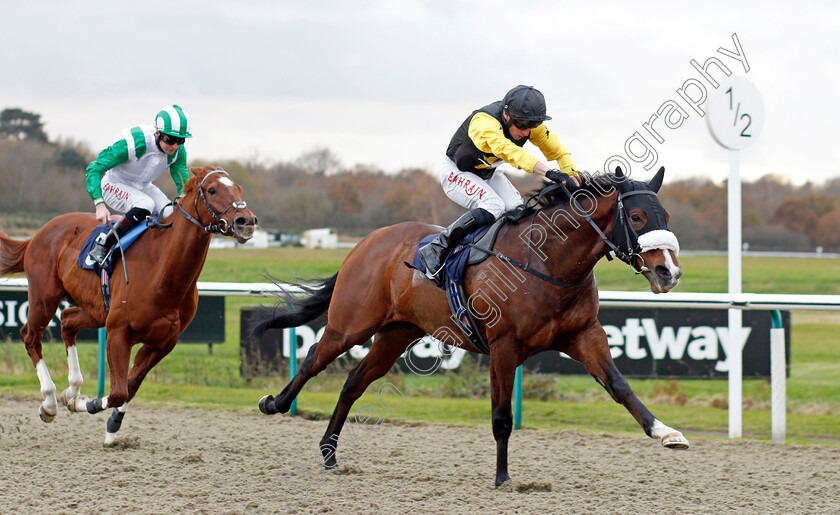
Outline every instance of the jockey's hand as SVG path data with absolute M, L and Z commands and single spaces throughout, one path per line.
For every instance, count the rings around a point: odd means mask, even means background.
M 545 174 L 546 178 L 554 182 L 560 183 L 564 183 L 567 187 L 572 186 L 579 186 L 579 184 L 575 177 L 569 175 L 558 170 L 548 170 Z
M 105 203 L 101 203 L 96 206 L 96 210 L 95 215 L 98 221 L 102 224 L 107 223 L 111 215 Z

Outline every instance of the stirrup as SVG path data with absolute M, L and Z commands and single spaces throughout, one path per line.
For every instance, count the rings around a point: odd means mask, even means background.
M 444 282 L 443 276 L 445 267 L 445 260 L 444 263 L 438 268 L 436 272 L 432 273 L 427 266 L 426 269 L 425 276 L 439 286 L 443 286 Z
M 171 222 L 166 224 L 160 223 L 157 219 L 150 216 L 147 216 L 145 220 L 146 225 L 150 228 L 165 229 L 169 228 L 174 224 Z

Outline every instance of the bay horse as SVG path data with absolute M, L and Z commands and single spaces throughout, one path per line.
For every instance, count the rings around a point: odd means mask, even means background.
M 662 167 L 649 183 L 630 180 L 620 172 L 584 175 L 581 186 L 570 191 L 564 184 L 546 184 L 530 198 L 518 221 L 502 226 L 491 258 L 467 269 L 463 283 L 470 296 L 469 304 L 489 344 L 493 435 L 497 443 L 496 487 L 510 480 L 508 469 L 508 443 L 512 428 L 511 398 L 516 368 L 531 356 L 544 351 L 561 351 L 583 364 L 599 384 L 635 418 L 649 437 L 658 439 L 666 448 L 689 448 L 688 440 L 678 431 L 663 424 L 638 399 L 613 362 L 606 334 L 598 320 L 599 298 L 593 270 L 596 263 L 611 252 L 647 278 L 652 292 L 664 293 L 676 286 L 682 273 L 678 261 L 678 240 L 667 228 L 668 215 L 656 196 L 665 174 Z M 461 335 L 448 306 L 445 293 L 422 273 L 408 266 L 422 238 L 441 229 L 413 221 L 378 229 L 360 241 L 347 256 L 336 275 L 309 289 L 305 297 L 286 296 L 273 310 L 265 309 L 255 330 L 258 335 L 270 328 L 296 327 L 328 311 L 328 323 L 319 342 L 311 348 L 293 380 L 276 396 L 266 395 L 258 405 L 263 414 L 285 413 L 306 382 L 343 353 L 375 336 L 369 352 L 349 374 L 320 445 L 326 469 L 337 467 L 336 445 L 349 411 L 371 382 L 385 375 L 401 355 L 427 334 L 453 346 L 475 352 L 479 350 Z
M 229 236 L 242 244 L 252 237 L 258 221 L 242 200 L 241 189 L 220 166 L 190 167 L 191 176 L 185 185 L 183 196 L 174 201 L 175 212 L 160 222 L 171 222 L 171 227 L 162 230 L 150 229 L 127 250 L 124 257 L 128 283 L 121 272 L 123 257 L 115 257 L 114 273 L 110 281 L 111 306 L 107 313 L 97 274 L 77 267 L 77 259 L 87 237 L 98 222 L 92 213 L 70 213 L 61 215 L 46 223 L 29 240 L 16 241 L 0 231 L 0 275 L 25 272 L 28 280 L 28 318 L 20 333 L 39 378 L 43 401 L 38 409 L 43 422 L 52 422 L 57 412 L 56 389 L 42 356 L 42 333 L 55 315 L 60 302 L 67 298 L 73 305 L 61 311 L 61 335 L 66 347 L 69 385 L 60 396 L 61 402 L 72 411 L 96 413 L 110 407 L 115 408 L 106 425 L 106 444 L 113 443 L 126 409 L 147 373 L 172 350 L 195 314 L 198 300 L 197 281 L 205 261 L 213 233 Z M 107 357 L 110 374 L 110 389 L 107 397 L 90 399 L 80 394 L 83 381 L 76 346 L 76 335 L 82 329 L 104 327 L 107 331 Z M 130 370 L 131 347 L 142 341 Z

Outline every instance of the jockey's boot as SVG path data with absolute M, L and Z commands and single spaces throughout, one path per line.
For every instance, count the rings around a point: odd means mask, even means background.
M 97 237 L 95 246 L 89 253 L 90 258 L 103 267 L 106 258 L 111 249 L 118 242 L 118 237 L 121 238 L 126 234 L 141 221 L 151 214 L 148 210 L 140 208 L 133 208 L 113 224 L 111 231 L 102 233 Z
M 446 258 L 453 248 L 469 234 L 482 226 L 494 221 L 495 217 L 489 212 L 482 208 L 475 208 L 464 214 L 429 243 L 419 250 L 419 255 L 426 268 L 426 275 L 439 286 L 443 286 L 443 269 Z

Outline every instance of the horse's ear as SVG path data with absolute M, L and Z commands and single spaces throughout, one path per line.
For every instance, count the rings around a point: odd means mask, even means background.
M 658 192 L 662 184 L 664 176 L 664 172 L 665 170 L 663 165 L 658 171 L 648 184 L 649 188 L 654 192 Z
M 201 170 L 200 168 L 196 168 L 191 166 L 188 166 L 188 168 L 190 175 L 195 176 L 199 170 Z
M 628 177 L 624 175 L 621 167 L 617 166 L 615 169 L 615 177 L 614 181 L 618 188 L 619 192 L 623 193 L 629 191 L 631 188 L 629 184 Z

